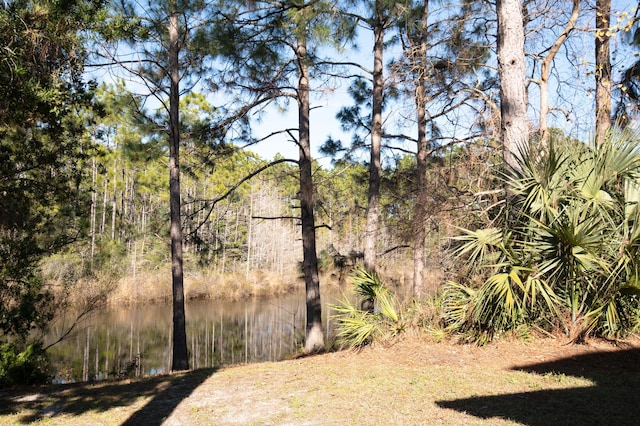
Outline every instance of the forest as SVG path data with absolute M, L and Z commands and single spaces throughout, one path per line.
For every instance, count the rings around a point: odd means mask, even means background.
M 106 306 L 172 302 L 172 371 L 190 369 L 185 322 L 185 301 L 200 299 L 236 299 L 282 295 L 302 286 L 306 295 L 305 354 L 326 350 L 320 299 L 325 286 L 353 286 L 360 300 L 337 305 L 338 334 L 346 346 L 360 346 L 413 327 L 482 344 L 513 330 L 564 334 L 578 342 L 590 336 L 624 337 L 640 328 L 640 150 L 637 124 L 640 95 L 640 34 L 638 4 L 631 1 L 593 0 L 401 1 L 377 0 L 189 1 L 9 0 L 0 10 L 0 203 L 0 385 L 47 380 L 48 374 L 43 334 L 56 317 L 71 309 L 81 317 Z

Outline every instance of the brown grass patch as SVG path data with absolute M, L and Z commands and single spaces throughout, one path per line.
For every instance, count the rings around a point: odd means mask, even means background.
M 284 277 L 276 273 L 261 271 L 252 271 L 248 276 L 240 273 L 230 273 L 222 274 L 213 272 L 203 271 L 194 273 L 187 273 L 184 278 L 184 291 L 186 300 L 198 300 L 209 299 L 234 301 L 256 297 L 275 297 L 288 294 L 301 284 L 300 280 L 293 276 Z M 171 273 L 169 269 L 140 272 L 135 277 L 127 276 L 118 280 L 117 286 L 109 296 L 109 303 L 113 305 L 130 305 L 148 302 L 163 302 L 170 301 L 172 292 Z
M 285 425 L 511 425 L 518 424 L 531 425 L 636 424 L 640 411 L 637 402 L 637 392 L 640 387 L 640 344 L 636 341 L 627 342 L 624 346 L 597 341 L 584 345 L 568 345 L 557 339 L 538 339 L 528 344 L 518 341 L 502 341 L 483 347 L 433 342 L 415 337 L 402 339 L 392 346 L 367 348 L 358 352 L 338 352 L 280 362 L 228 367 L 218 371 L 204 370 L 132 381 L 70 386 L 21 389 L 0 393 L 0 424 L 23 424 L 40 421 L 48 425 L 112 424 Z

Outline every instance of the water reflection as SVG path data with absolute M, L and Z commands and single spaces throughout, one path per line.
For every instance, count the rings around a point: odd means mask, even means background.
M 172 347 L 171 305 L 149 305 L 141 307 L 101 311 L 84 320 L 71 336 L 48 351 L 57 371 L 53 382 L 60 383 L 103 379 L 107 377 L 124 377 L 164 373 L 170 371 Z M 280 360 L 297 350 L 304 336 L 305 307 L 303 294 L 285 298 L 236 302 L 205 301 L 189 302 L 186 306 L 186 327 L 191 368 L 215 367 L 224 364 L 259 362 Z M 63 319 L 51 331 L 48 340 L 55 341 L 69 326 Z M 327 314 L 326 300 L 323 313 Z

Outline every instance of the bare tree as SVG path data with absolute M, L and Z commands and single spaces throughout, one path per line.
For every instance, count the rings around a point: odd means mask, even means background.
M 405 87 L 406 94 L 413 98 L 417 138 L 400 135 L 384 135 L 416 142 L 416 175 L 414 185 L 415 198 L 413 204 L 412 232 L 413 250 L 413 296 L 420 298 L 425 292 L 424 276 L 426 249 L 426 225 L 428 218 L 438 214 L 436 203 L 429 203 L 438 191 L 435 184 L 429 177 L 429 167 L 438 162 L 438 153 L 455 144 L 463 144 L 485 130 L 478 120 L 478 106 L 485 102 L 476 95 L 478 88 L 488 83 L 474 71 L 485 64 L 488 49 L 487 44 L 473 36 L 475 27 L 484 24 L 480 17 L 485 12 L 474 6 L 462 6 L 455 2 L 438 2 L 436 7 L 430 0 L 415 1 L 398 25 L 403 51 L 401 59 L 391 64 L 392 76 L 397 87 Z M 476 118 L 472 123 L 465 121 L 466 140 L 454 136 L 461 123 L 455 118 L 461 114 Z M 446 123 L 447 135 L 442 132 L 440 123 Z
M 546 146 L 549 136 L 547 120 L 550 111 L 549 98 L 549 81 L 551 69 L 554 60 L 560 49 L 576 26 L 580 10 L 580 0 L 572 0 L 572 10 L 562 31 L 555 40 L 553 44 L 543 52 L 539 79 L 534 81 L 539 84 L 540 91 L 540 97 L 539 104 L 540 111 L 539 130 L 541 143 Z

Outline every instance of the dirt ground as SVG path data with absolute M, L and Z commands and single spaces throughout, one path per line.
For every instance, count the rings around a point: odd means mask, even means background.
M 358 352 L 346 351 L 288 361 L 297 364 L 299 373 L 293 377 L 278 372 L 260 377 L 259 384 L 254 379 L 261 374 L 244 376 L 246 380 L 240 380 L 233 374 L 228 381 L 209 379 L 193 393 L 190 399 L 179 405 L 167 419 L 167 425 L 186 425 L 195 418 L 194 414 L 202 407 L 228 407 L 217 418 L 216 424 L 434 424 L 476 424 L 474 419 L 451 419 L 445 416 L 441 422 L 430 411 L 424 413 L 437 419 L 427 420 L 423 417 L 396 415 L 388 416 L 387 409 L 378 410 L 376 399 L 359 401 L 371 417 L 352 417 L 349 421 L 339 416 L 334 418 L 332 414 L 340 406 L 345 412 L 352 409 L 353 403 L 343 404 L 335 401 L 345 398 L 341 391 L 321 393 L 320 406 L 326 404 L 326 416 L 298 416 L 290 410 L 292 404 L 281 404 L 279 399 L 263 391 L 264 387 L 278 390 L 296 388 L 286 383 L 297 383 L 297 377 L 305 374 L 329 376 L 335 375 L 333 381 L 317 380 L 317 388 L 334 386 L 342 380 L 348 386 L 349 379 L 353 381 L 354 396 L 361 394 L 358 382 L 373 380 L 374 389 L 384 371 L 407 371 L 411 374 L 441 369 L 460 372 L 472 381 L 476 372 L 488 373 L 476 381 L 492 395 L 492 373 L 519 370 L 560 377 L 560 383 L 565 376 L 577 377 L 575 385 L 584 386 L 594 374 L 624 374 L 640 371 L 640 341 L 634 339 L 623 343 L 617 343 L 595 340 L 583 345 L 571 344 L 558 339 L 535 339 L 527 343 L 520 341 L 499 341 L 483 347 L 450 343 L 435 344 L 418 338 L 405 338 L 390 346 L 367 348 Z M 447 380 L 442 385 L 437 377 L 429 377 L 436 387 L 446 387 L 452 384 Z M 428 400 L 430 395 L 439 391 L 427 389 L 423 397 Z M 459 383 L 453 380 L 453 385 L 467 386 L 464 376 Z M 300 387 L 309 386 L 307 382 L 300 380 Z M 498 378 L 496 389 L 504 386 Z M 620 354 L 614 361 L 610 358 L 612 354 Z M 579 417 L 575 424 L 585 424 Z M 502 424 L 503 420 L 495 419 L 496 424 Z M 397 400 L 404 399 L 396 393 Z M 410 401 L 406 405 L 417 406 Z M 625 424 L 623 420 L 613 424 Z M 299 402 L 301 409 L 306 403 Z M 569 388 L 575 384 L 565 383 Z M 383 399 L 382 406 L 388 407 Z M 396 392 L 402 392 L 399 385 Z M 471 390 L 472 395 L 479 391 Z
M 450 342 L 437 343 L 409 335 L 390 346 L 369 347 L 359 351 L 342 351 L 272 363 L 232 366 L 150 378 L 144 380 L 11 390 L 0 392 L 0 424 L 38 424 L 209 425 L 403 425 L 407 424 L 440 425 L 460 424 L 507 425 L 639 424 L 640 406 L 640 342 L 636 339 L 616 343 L 594 340 L 582 345 L 570 344 L 559 338 L 535 339 L 529 342 L 503 340 L 481 347 Z

